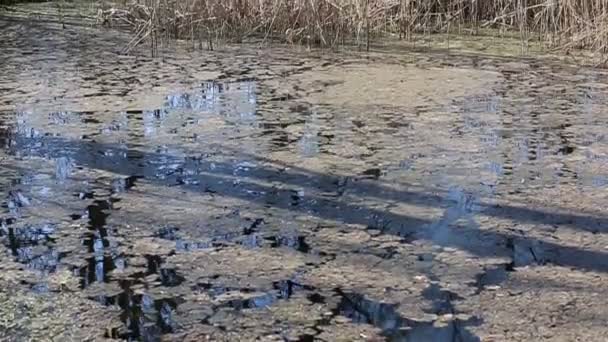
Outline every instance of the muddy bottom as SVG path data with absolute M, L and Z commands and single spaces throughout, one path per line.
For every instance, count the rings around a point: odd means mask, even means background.
M 367 54 L 300 51 L 296 48 L 221 47 L 218 51 L 188 51 L 176 46 L 151 59 L 143 47 L 129 56 L 119 54 L 131 37 L 116 32 L 52 24 L 37 24 L 0 14 L 0 282 L 0 340 L 14 340 L 268 341 L 603 341 L 607 335 L 608 273 L 608 198 L 607 84 L 605 71 L 567 65 L 551 60 L 520 59 L 428 51 L 377 51 Z

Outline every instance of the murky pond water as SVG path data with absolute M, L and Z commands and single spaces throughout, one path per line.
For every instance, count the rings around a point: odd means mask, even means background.
M 117 53 L 128 38 L 115 33 L 82 28 L 65 30 L 0 17 L 4 40 L 0 41 L 0 194 L 2 198 L 0 240 L 0 313 L 0 338 L 11 340 L 35 339 L 219 340 L 342 341 L 365 340 L 418 341 L 523 341 L 560 338 L 602 340 L 606 333 L 607 254 L 608 152 L 604 128 L 608 125 L 605 71 L 563 65 L 551 61 L 426 52 L 322 53 L 279 48 L 228 47 L 216 52 L 165 52 L 162 57 L 122 56 Z

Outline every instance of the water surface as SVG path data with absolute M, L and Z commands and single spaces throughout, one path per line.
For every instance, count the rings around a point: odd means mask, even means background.
M 326 340 L 457 341 L 537 339 L 539 321 L 545 336 L 578 336 L 592 340 L 606 333 L 601 318 L 606 270 L 606 189 L 606 84 L 604 71 L 574 67 L 548 60 L 518 60 L 470 55 L 379 51 L 366 55 L 301 52 L 280 48 L 261 50 L 245 46 L 212 52 L 166 52 L 158 58 L 118 55 L 123 35 L 89 29 L 60 30 L 2 18 L 0 120 L 1 268 L 2 300 L 17 322 L 0 336 L 39 338 L 35 324 L 49 328 L 62 338 L 102 338 L 137 340 L 233 340 L 237 337 L 301 341 Z M 35 308 L 17 309 L 22 301 L 35 301 Z M 46 310 L 66 312 L 51 319 L 41 313 Z M 560 310 L 559 324 L 555 323 L 554 310 Z M 70 314 L 83 322 L 76 328 Z

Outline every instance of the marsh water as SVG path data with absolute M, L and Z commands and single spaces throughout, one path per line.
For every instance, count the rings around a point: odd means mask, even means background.
M 607 335 L 608 216 L 607 73 L 602 70 L 570 65 L 550 59 L 516 58 L 431 50 L 375 49 L 371 53 L 314 51 L 291 47 L 225 46 L 216 51 L 190 51 L 177 45 L 152 59 L 144 48 L 127 56 L 120 53 L 130 36 L 109 30 L 38 23 L 0 16 L 0 256 L 0 340 L 115 340 L 448 341 L 602 340 Z

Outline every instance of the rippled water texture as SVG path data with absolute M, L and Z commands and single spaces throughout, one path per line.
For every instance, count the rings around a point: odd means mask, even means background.
M 217 340 L 338 341 L 371 340 L 408 341 L 475 341 L 602 340 L 607 335 L 608 273 L 606 197 L 608 193 L 606 72 L 551 61 L 426 52 L 322 53 L 279 48 L 226 47 L 216 52 L 166 52 L 154 60 L 139 50 L 132 57 L 117 54 L 130 37 L 107 31 L 29 23 L 0 16 L 0 196 L 2 206 L 0 216 L 0 339 L 19 340 L 53 337 L 58 340 L 110 339 L 186 341 Z

